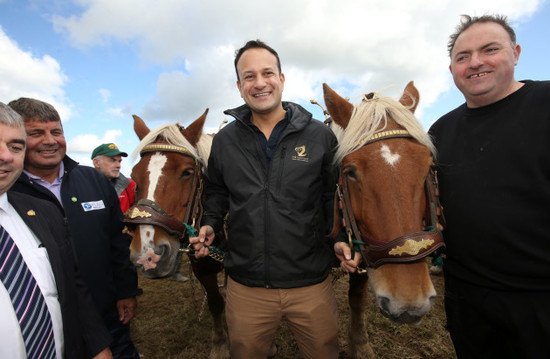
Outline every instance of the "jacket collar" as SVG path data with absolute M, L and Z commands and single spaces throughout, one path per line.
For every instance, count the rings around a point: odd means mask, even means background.
M 300 130 L 306 126 L 310 122 L 312 118 L 312 114 L 296 103 L 283 101 L 282 104 L 284 109 L 286 110 L 290 109 L 292 115 L 290 119 L 289 128 L 293 128 L 295 130 Z M 246 103 L 236 108 L 225 110 L 224 113 L 233 117 L 240 122 L 246 125 L 246 121 L 244 119 L 250 117 L 251 113 L 250 107 Z
M 64 170 L 64 174 L 68 173 L 77 166 L 80 164 L 69 157 L 66 154 L 62 161 L 63 162 Z M 30 177 L 23 171 L 20 176 L 18 180 L 22 180 L 26 181 L 30 180 Z

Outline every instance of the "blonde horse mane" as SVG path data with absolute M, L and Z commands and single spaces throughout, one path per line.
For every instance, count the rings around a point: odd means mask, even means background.
M 202 133 L 196 148 L 192 146 L 190 142 L 184 137 L 180 131 L 179 123 L 175 124 L 169 124 L 160 126 L 157 128 L 150 131 L 141 141 L 133 153 L 132 157 L 136 159 L 145 146 L 156 142 L 157 138 L 160 137 L 169 144 L 185 148 L 191 152 L 195 158 L 199 160 L 206 169 L 211 148 L 213 136 Z
M 349 123 L 345 129 L 334 123 L 332 128 L 338 140 L 339 144 L 335 157 L 335 163 L 339 164 L 345 156 L 355 151 L 364 145 L 373 134 L 383 131 L 387 128 L 389 116 L 399 125 L 409 132 L 411 136 L 430 150 L 433 156 L 435 156 L 435 148 L 429 136 L 424 130 L 421 125 L 410 110 L 397 101 L 389 97 L 378 97 L 376 94 L 373 99 L 364 100 L 354 107 Z

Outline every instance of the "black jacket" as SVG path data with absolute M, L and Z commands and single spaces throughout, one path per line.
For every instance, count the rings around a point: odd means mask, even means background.
M 317 284 L 327 277 L 334 259 L 332 242 L 326 235 L 332 220 L 331 216 L 336 179 L 336 171 L 332 163 L 337 141 L 333 133 L 322 123 L 313 119 L 311 114 L 297 104 L 283 102 L 283 108 L 291 110 L 290 122 L 282 134 L 272 157 L 270 168 L 267 168 L 265 156 L 256 133 L 242 120 L 250 117 L 250 110 L 247 105 L 224 112 L 237 119 L 224 127 L 214 138 L 206 175 L 206 198 L 203 224 L 212 225 L 217 231 L 221 228 L 224 215 L 229 211 L 228 226 L 228 248 L 224 262 L 227 271 L 233 280 L 248 286 L 272 288 L 291 288 Z
M 112 316 L 116 309 L 116 300 L 134 297 L 142 292 L 137 287 L 137 274 L 129 259 L 129 237 L 122 233 L 123 226 L 122 215 L 117 195 L 112 185 L 102 173 L 93 168 L 79 165 L 67 156 L 63 160 L 65 171 L 61 187 L 62 207 L 54 195 L 44 187 L 36 183 L 23 172 L 12 188 L 15 191 L 31 194 L 36 197 L 48 200 L 57 206 L 67 218 L 74 246 L 76 251 L 82 277 L 89 288 L 95 302 L 103 317 Z M 90 204 L 99 204 L 98 209 L 90 210 L 85 208 Z
M 8 200 L 29 228 L 40 240 L 46 248 L 56 283 L 62 315 L 65 350 L 65 359 L 80 359 L 94 356 L 111 344 L 111 337 L 93 303 L 87 287 L 79 276 L 73 249 L 69 236 L 66 222 L 51 203 L 24 194 L 8 191 Z M 32 210 L 32 215 L 27 214 Z

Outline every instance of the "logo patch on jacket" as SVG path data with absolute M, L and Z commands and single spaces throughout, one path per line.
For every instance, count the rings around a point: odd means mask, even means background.
M 102 200 L 98 200 L 100 201 L 86 202 L 81 203 L 82 206 L 85 212 L 103 209 L 105 208 L 105 206 Z
M 308 162 L 309 160 L 308 153 L 307 153 L 305 145 L 301 145 L 303 146 L 295 147 L 295 149 L 294 149 L 297 154 L 292 156 L 292 160 L 304 162 Z

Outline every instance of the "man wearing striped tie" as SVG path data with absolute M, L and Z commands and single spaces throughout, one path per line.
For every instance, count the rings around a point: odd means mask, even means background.
M 86 287 L 77 272 L 74 254 L 64 219 L 55 206 L 45 201 L 23 194 L 12 192 L 7 193 L 22 171 L 26 145 L 26 136 L 23 121 L 20 115 L 4 104 L 0 103 L 0 319 L 0 358 L 20 359 L 29 358 L 111 358 L 110 345 L 111 337 L 94 305 Z

